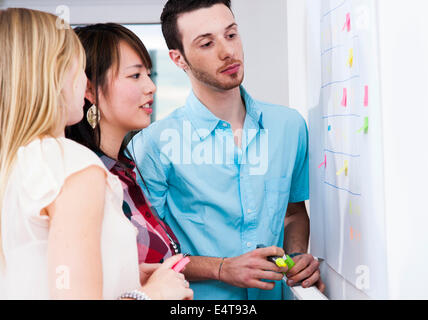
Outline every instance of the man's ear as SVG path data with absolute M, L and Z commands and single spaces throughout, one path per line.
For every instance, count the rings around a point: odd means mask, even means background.
M 187 71 L 189 67 L 183 55 L 179 50 L 175 49 L 169 51 L 169 55 L 172 61 L 181 69 L 185 71 Z
M 87 84 L 87 85 L 85 93 L 85 97 L 89 102 L 90 100 L 91 104 L 95 104 L 95 90 L 91 82 L 88 79 Z

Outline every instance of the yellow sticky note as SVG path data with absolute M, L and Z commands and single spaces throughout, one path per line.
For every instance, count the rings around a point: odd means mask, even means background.
M 344 163 L 344 167 L 338 171 L 336 173 L 337 176 L 341 175 L 344 171 L 345 172 L 345 176 L 349 175 L 348 174 L 349 165 L 349 161 L 347 160 L 345 160 Z
M 348 64 L 351 69 L 353 66 L 353 59 L 354 57 L 353 52 L 353 48 L 351 48 L 349 52 L 349 55 Z

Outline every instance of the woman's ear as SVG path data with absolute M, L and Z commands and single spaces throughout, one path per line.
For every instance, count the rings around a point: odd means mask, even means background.
M 85 97 L 91 104 L 95 104 L 95 92 L 94 87 L 93 87 L 91 82 L 88 79 L 87 84 L 87 85 L 85 93 Z

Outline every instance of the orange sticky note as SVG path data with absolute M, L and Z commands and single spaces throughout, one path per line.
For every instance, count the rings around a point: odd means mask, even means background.
M 361 233 L 356 231 L 356 230 L 351 227 L 350 230 L 350 239 L 351 241 L 354 240 L 360 241 L 361 239 Z
M 368 107 L 369 103 L 369 88 L 367 84 L 365 87 L 364 102 L 364 107 Z
M 347 88 L 344 88 L 343 91 L 343 95 L 341 105 L 344 107 L 348 106 L 347 105 Z

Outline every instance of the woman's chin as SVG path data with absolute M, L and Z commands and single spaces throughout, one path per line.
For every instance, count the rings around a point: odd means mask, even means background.
M 70 126 L 74 125 L 78 123 L 83 119 L 84 116 L 83 109 L 81 113 L 76 113 L 69 117 L 67 120 L 66 126 Z
M 142 121 L 136 126 L 131 131 L 141 130 L 147 128 L 151 123 L 151 119 L 149 119 L 151 118 L 147 119 L 143 121 Z

